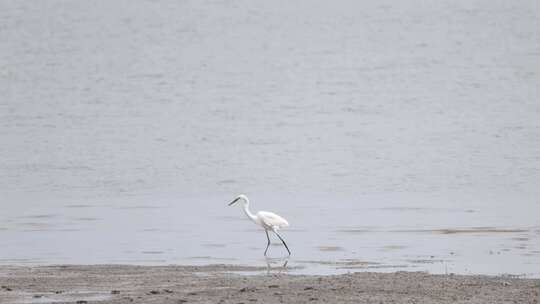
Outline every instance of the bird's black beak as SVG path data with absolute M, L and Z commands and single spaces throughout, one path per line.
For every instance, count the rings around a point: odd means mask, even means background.
M 240 198 L 239 197 L 235 199 L 230 203 L 228 205 L 230 206 L 237 202 Z

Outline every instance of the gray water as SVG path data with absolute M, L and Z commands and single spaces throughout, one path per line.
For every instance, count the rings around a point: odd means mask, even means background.
M 294 253 L 288 261 L 288 271 L 299 273 L 335 273 L 353 271 L 419 271 L 540 276 L 540 6 L 537 1 L 293 1 L 0 1 L 0 264 L 126 263 L 131 264 L 214 264 L 277 265 L 285 261 L 283 247 L 271 246 L 271 261 L 263 258 L 266 237 L 235 208 L 225 205 L 240 192 L 251 197 L 253 210 L 271 210 L 287 218 L 292 226 L 281 233 Z

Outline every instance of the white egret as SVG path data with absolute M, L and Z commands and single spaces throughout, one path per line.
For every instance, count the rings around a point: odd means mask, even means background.
M 289 227 L 289 223 L 285 219 L 278 215 L 274 213 L 265 211 L 260 211 L 255 214 L 251 213 L 249 209 L 249 200 L 246 195 L 241 194 L 235 198 L 229 205 L 230 206 L 234 204 L 239 201 L 241 201 L 243 209 L 248 218 L 249 218 L 256 224 L 262 227 L 265 231 L 267 238 L 268 243 L 264 252 L 265 257 L 270 244 L 270 240 L 269 236 L 268 231 L 271 231 L 275 233 L 281 241 L 290 255 L 292 255 L 287 245 L 283 239 L 278 233 L 279 228 Z

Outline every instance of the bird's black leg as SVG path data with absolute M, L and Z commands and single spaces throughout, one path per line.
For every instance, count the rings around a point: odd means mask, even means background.
M 275 230 L 274 232 L 282 242 L 287 250 L 289 254 L 290 257 L 291 253 L 287 245 L 283 239 L 281 237 Z
M 268 232 L 266 229 L 265 231 L 267 238 L 267 242 L 268 240 L 267 245 L 267 246 L 264 252 L 265 257 L 266 256 L 268 248 L 269 248 L 270 244 L 270 239 L 268 233 Z

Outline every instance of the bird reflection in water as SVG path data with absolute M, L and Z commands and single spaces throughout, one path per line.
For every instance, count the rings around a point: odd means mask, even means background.
M 265 259 L 267 266 L 267 274 L 280 274 L 288 271 L 287 266 L 289 259 L 288 255 L 284 257 L 276 257 L 278 258 L 265 257 Z

